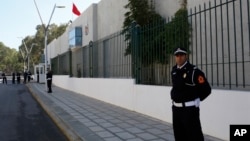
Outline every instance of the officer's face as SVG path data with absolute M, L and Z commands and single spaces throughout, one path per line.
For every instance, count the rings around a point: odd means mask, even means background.
M 176 64 L 179 66 L 182 66 L 187 60 L 187 55 L 182 53 L 178 54 L 176 54 L 175 57 Z

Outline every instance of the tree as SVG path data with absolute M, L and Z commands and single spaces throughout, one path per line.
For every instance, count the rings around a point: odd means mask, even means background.
M 9 74 L 13 72 L 19 71 L 23 71 L 23 63 L 26 62 L 27 64 L 27 52 L 24 43 L 25 42 L 28 51 L 30 51 L 30 49 L 33 43 L 37 44 L 32 48 L 30 59 L 30 64 L 38 64 L 40 61 L 41 55 L 43 54 L 44 44 L 44 26 L 40 25 L 37 25 L 36 28 L 37 31 L 35 35 L 29 35 L 24 38 L 22 43 L 19 47 L 19 51 L 14 50 L 16 49 L 11 49 L 8 47 L 3 44 L 5 43 L 0 42 L 0 71 L 4 71 Z M 48 32 L 48 44 L 53 40 L 58 37 L 62 35 L 65 31 L 67 26 L 67 24 L 60 24 L 62 25 L 58 26 L 55 24 L 51 24 L 49 27 Z M 24 56 L 22 56 L 21 51 L 22 51 Z M 32 65 L 30 65 L 32 71 Z
M 33 46 L 30 57 L 30 63 L 32 64 L 36 64 L 40 63 L 41 55 L 43 54 L 44 46 L 45 31 L 44 29 L 45 25 L 37 25 L 36 28 L 37 31 L 36 31 L 35 35 L 31 36 L 27 36 L 24 38 L 24 42 L 25 42 L 28 49 L 28 51 L 34 42 L 37 45 Z M 67 26 L 67 24 L 62 24 L 59 26 L 55 24 L 50 24 L 49 28 L 48 29 L 48 37 L 47 42 L 48 44 L 56 38 L 60 37 L 65 31 Z M 19 46 L 19 50 L 22 50 L 26 52 L 25 46 L 23 43 Z M 29 66 L 32 67 L 32 66 L 33 65 Z
M 127 55 L 131 53 L 131 28 L 133 22 L 134 22 L 141 27 L 149 24 L 155 20 L 162 19 L 160 15 L 155 12 L 153 2 L 152 0 L 151 1 L 150 5 L 149 6 L 148 0 L 128 0 L 128 4 L 123 7 L 130 10 L 124 14 L 125 18 L 123 24 L 123 30 L 122 32 L 125 36 L 125 41 L 129 42 L 128 43 L 127 50 L 126 48 L 125 55 Z
M 15 49 L 11 49 L 3 44 L 4 43 L 0 42 L 0 70 L 10 74 L 12 72 L 20 71 L 22 68 L 22 64 L 20 60 L 19 62 L 18 53 Z
M 125 55 L 132 54 L 132 60 L 140 64 L 149 65 L 155 63 L 160 63 L 164 64 L 168 63 L 169 59 L 169 55 L 171 55 L 174 48 L 182 46 L 183 47 L 188 48 L 189 44 L 190 32 L 191 28 L 188 22 L 187 0 L 182 0 L 180 4 L 181 8 L 175 13 L 175 16 L 168 20 L 164 19 L 158 14 L 154 10 L 155 8 L 152 0 L 150 6 L 147 5 L 147 0 L 138 1 L 136 0 L 129 0 L 129 3 L 124 7 L 131 9 L 125 13 L 125 18 L 123 28 L 123 34 L 125 34 L 125 40 L 127 41 L 128 45 L 125 52 Z M 132 24 L 134 21 L 137 25 Z

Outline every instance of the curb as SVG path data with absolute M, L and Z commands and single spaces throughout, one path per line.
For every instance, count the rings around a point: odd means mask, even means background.
M 65 123 L 63 119 L 62 119 L 51 109 L 54 109 L 48 106 L 50 105 L 46 105 L 46 103 L 42 102 L 44 101 L 40 99 L 42 98 L 36 94 L 35 93 L 32 89 L 31 87 L 26 85 L 28 88 L 30 92 L 34 98 L 45 111 L 56 125 L 62 132 L 67 138 L 70 141 L 83 141 L 80 136 L 77 135 L 74 130 L 67 125 L 67 123 Z

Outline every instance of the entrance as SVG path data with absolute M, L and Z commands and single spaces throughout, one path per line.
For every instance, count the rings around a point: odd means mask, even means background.
M 34 69 L 34 80 L 38 82 L 36 83 L 45 83 L 45 74 L 46 76 L 45 71 L 45 64 L 43 63 L 39 63 L 39 65 L 36 65 Z

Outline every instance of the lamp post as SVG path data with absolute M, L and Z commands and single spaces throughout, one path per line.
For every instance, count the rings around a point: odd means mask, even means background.
M 52 12 L 48 23 L 46 27 L 45 28 L 45 69 L 47 72 L 48 62 L 48 55 L 47 44 L 48 30 L 50 23 L 51 20 L 55 10 L 55 8 L 65 8 L 65 6 L 58 6 L 55 4 Z
M 45 73 L 48 69 L 48 56 L 47 45 L 47 41 L 48 31 L 49 25 L 53 15 L 56 8 L 65 8 L 65 6 L 58 6 L 55 4 L 53 8 L 52 12 L 50 16 L 50 18 L 47 25 L 45 26 L 41 17 L 41 15 L 39 11 L 38 7 L 35 0 L 34 1 L 34 3 L 36 7 L 39 17 L 44 28 L 45 36 L 44 41 L 45 57 Z M 45 77 L 45 85 L 47 91 L 47 86 L 46 75 Z

